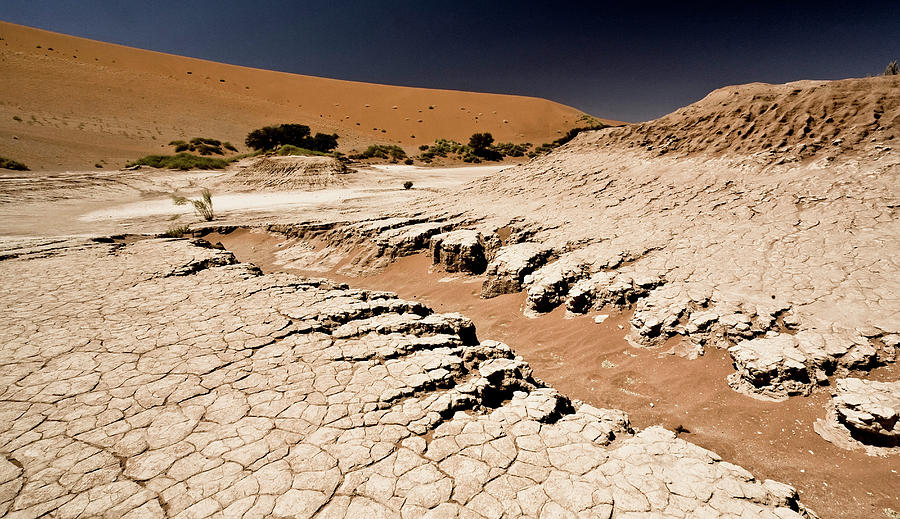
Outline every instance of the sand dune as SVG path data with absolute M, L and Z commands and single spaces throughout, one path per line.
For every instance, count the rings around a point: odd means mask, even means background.
M 642 148 L 656 155 L 669 153 L 678 156 L 702 154 L 736 153 L 744 156 L 759 153 L 769 156 L 780 155 L 790 161 L 821 155 L 833 157 L 859 151 L 872 142 L 890 143 L 900 136 L 900 75 L 832 81 L 800 81 L 777 85 L 762 83 L 723 87 L 712 92 L 703 99 L 656 120 L 605 132 L 598 142 L 603 146 Z
M 131 48 L 0 22 L 0 89 L 4 94 L 0 107 L 0 154 L 25 162 L 33 169 L 86 168 L 98 164 L 114 167 L 143 154 L 171 149 L 164 145 L 176 138 L 203 136 L 230 141 L 242 148 L 247 132 L 262 125 L 295 122 L 309 124 L 313 130 L 341 134 L 340 149 L 347 150 L 372 143 L 400 144 L 410 151 L 437 138 L 465 139 L 475 131 L 491 131 L 499 141 L 543 143 L 554 139 L 570 127 L 579 126 L 580 110 L 543 99 L 515 96 L 391 86 L 320 78 L 237 66 Z

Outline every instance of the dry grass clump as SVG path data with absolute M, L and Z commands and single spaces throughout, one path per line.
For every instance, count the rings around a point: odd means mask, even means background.
M 175 205 L 185 205 L 189 203 L 193 205 L 195 212 L 206 221 L 211 221 L 215 218 L 215 214 L 213 208 L 211 192 L 208 189 L 204 188 L 201 193 L 201 199 L 190 199 L 180 196 L 173 196 L 172 198 Z
M 177 225 L 178 224 L 170 226 L 163 234 L 162 237 L 173 238 L 180 238 L 189 233 L 190 232 L 190 228 L 189 224 Z

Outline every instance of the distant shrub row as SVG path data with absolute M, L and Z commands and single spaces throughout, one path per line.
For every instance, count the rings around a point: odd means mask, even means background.
M 428 163 L 439 157 L 443 158 L 453 155 L 465 162 L 478 163 L 483 160 L 494 161 L 500 161 L 504 156 L 517 157 L 524 156 L 531 147 L 530 143 L 517 144 L 508 142 L 494 144 L 494 139 L 491 133 L 476 133 L 471 136 L 468 144 L 463 144 L 449 139 L 437 139 L 433 145 L 423 145 L 419 147 L 421 152 L 418 157 L 422 161 Z
M 283 145 L 273 151 L 275 154 L 280 156 L 297 155 L 304 155 L 325 156 L 329 154 L 323 152 L 299 147 L 292 145 Z
M 126 167 L 132 167 L 138 165 L 148 166 L 156 168 L 185 170 L 196 169 L 224 169 L 230 162 L 229 160 L 216 158 L 199 156 L 183 152 L 173 155 L 148 155 L 126 165 Z
M 375 158 L 390 159 L 393 161 L 398 161 L 407 157 L 405 150 L 399 146 L 393 145 L 386 145 L 376 144 L 368 147 L 367 149 L 360 153 L 348 155 L 348 157 L 355 160 Z
M 0 168 L 5 169 L 23 171 L 28 171 L 29 169 L 26 165 L 18 161 L 0 156 Z
M 268 126 L 251 131 L 244 142 L 250 149 L 270 151 L 286 145 L 324 153 L 330 152 L 339 146 L 336 140 L 340 137 L 336 134 L 317 133 L 314 137 L 311 134 L 309 126 L 298 124 L 283 124 L 276 126 Z
M 187 151 L 196 152 L 203 156 L 214 155 L 224 155 L 224 150 L 235 152 L 239 151 L 229 142 L 223 142 L 215 139 L 200 137 L 193 137 L 190 141 L 176 140 L 169 142 L 169 146 L 174 146 L 176 152 L 185 152 Z

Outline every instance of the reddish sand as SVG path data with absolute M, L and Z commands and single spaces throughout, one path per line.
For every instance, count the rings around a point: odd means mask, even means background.
M 822 415 L 828 396 L 826 388 L 808 397 L 794 397 L 779 403 L 758 401 L 731 390 L 724 381 L 733 370 L 725 350 L 713 350 L 695 361 L 665 353 L 674 344 L 651 350 L 634 348 L 623 339 L 630 315 L 626 312 L 603 311 L 611 316 L 601 324 L 594 324 L 593 315 L 564 319 L 562 308 L 534 320 L 523 317 L 521 309 L 525 294 L 510 294 L 487 300 L 479 299 L 482 277 L 452 275 L 432 268 L 429 256 L 421 254 L 399 259 L 377 275 L 354 278 L 328 273 L 324 275 L 353 287 L 392 291 L 404 298 L 421 301 L 439 312 L 460 312 L 475 321 L 479 338 L 505 341 L 534 368 L 536 375 L 572 398 L 580 399 L 596 406 L 622 409 L 628 412 L 634 426 L 642 428 L 658 424 L 677 431 L 688 440 L 716 452 L 726 460 L 746 468 L 759 478 L 768 478 L 792 484 L 801 492 L 802 500 L 822 517 L 864 518 L 881 516 L 884 508 L 900 509 L 900 473 L 895 459 L 869 457 L 862 453 L 843 450 L 821 439 L 811 427 Z M 228 235 L 210 234 L 204 238 L 214 243 L 219 241 L 242 261 L 252 262 L 267 272 L 284 269 L 275 263 L 274 251 L 281 238 L 239 230 Z M 895 366 L 874 371 L 871 378 L 896 378 L 898 370 Z M 323 277 L 322 273 L 292 271 L 312 277 Z
M 264 125 L 291 122 L 307 124 L 314 130 L 341 134 L 340 149 L 346 151 L 375 142 L 398 144 L 411 151 L 440 137 L 464 141 L 474 132 L 490 131 L 498 141 L 542 143 L 557 138 L 569 128 L 584 124 L 580 110 L 547 100 L 529 97 L 392 86 L 329 79 L 249 68 L 131 48 L 0 22 L 0 142 L 0 155 L 23 161 L 33 169 L 116 167 L 147 153 L 171 152 L 168 141 L 199 136 L 228 140 L 242 149 L 247 132 Z

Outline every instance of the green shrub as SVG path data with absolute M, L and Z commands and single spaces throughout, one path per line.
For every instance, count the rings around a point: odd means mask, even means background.
M 349 157 L 354 160 L 374 158 L 390 159 L 396 161 L 407 158 L 405 150 L 398 146 L 394 145 L 386 145 L 374 144 L 376 145 L 371 145 L 364 151 L 360 153 L 350 155 Z
M 175 155 L 148 155 L 126 165 L 126 167 L 131 167 L 137 165 L 144 165 L 156 168 L 185 170 L 196 169 L 223 169 L 229 164 L 229 160 L 207 157 L 202 157 L 183 152 Z
M 469 141 L 469 145 L 475 152 L 479 152 L 488 149 L 493 144 L 494 140 L 492 133 L 475 133 L 471 136 Z
M 186 141 L 180 140 L 174 140 L 169 142 L 168 146 L 174 146 L 176 152 L 181 152 L 189 150 L 190 146 Z
M 201 199 L 189 199 L 185 197 L 177 196 L 172 197 L 174 205 L 186 205 L 188 202 L 192 204 L 196 213 L 206 221 L 212 221 L 215 217 L 212 201 L 211 192 L 205 188 L 201 191 Z
M 15 160 L 7 158 L 0 156 L 0 168 L 21 171 L 29 171 L 29 168 L 24 164 Z
M 192 152 L 196 152 L 203 156 L 214 155 L 225 155 L 223 148 L 237 153 L 237 149 L 234 146 L 227 142 L 224 143 L 216 139 L 201 137 L 193 137 L 190 141 L 178 140 L 169 141 L 169 146 L 174 146 L 176 153 L 184 152 L 188 151 Z
M 408 165 L 412 165 L 414 164 L 414 160 L 410 158 L 406 158 L 408 159 L 404 160 L 404 164 Z
M 325 156 L 329 154 L 321 152 L 303 148 L 291 145 L 281 145 L 274 153 L 279 156 L 298 155 L 304 155 Z
M 436 156 L 442 157 L 446 157 L 450 154 L 458 154 L 464 151 L 467 147 L 456 141 L 444 139 L 436 139 L 434 144 L 428 148 L 428 151 L 424 154 L 432 158 Z
M 256 150 L 272 150 L 284 145 L 291 145 L 296 147 L 325 153 L 334 150 L 338 145 L 337 141 L 339 137 L 337 134 L 328 134 L 318 133 L 311 137 L 309 126 L 297 124 L 282 124 L 277 126 L 268 126 L 251 131 L 244 142 L 250 148 Z
M 531 143 L 516 144 L 509 142 L 499 143 L 493 146 L 493 149 L 504 156 L 517 157 L 521 157 L 525 155 L 531 146 Z
M 202 155 L 206 156 L 214 154 L 220 155 L 224 155 L 222 148 L 222 142 L 218 140 L 214 139 L 198 137 L 193 137 L 189 143 L 190 147 L 190 151 L 195 151 Z
M 418 148 L 422 151 L 417 158 L 429 164 L 435 157 L 445 158 L 451 155 L 455 155 L 464 162 L 479 163 L 483 160 L 491 160 L 495 161 L 502 160 L 503 156 L 519 157 L 524 156 L 532 146 L 530 143 L 517 144 L 511 143 L 503 143 L 493 144 L 493 136 L 489 133 L 477 133 L 471 136 L 468 146 L 455 141 L 446 139 L 437 139 L 433 145 L 429 146 L 423 145 Z

